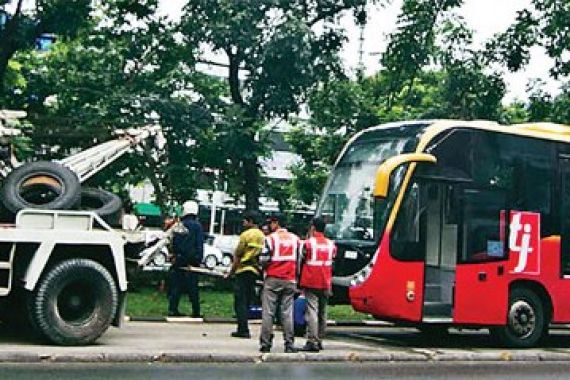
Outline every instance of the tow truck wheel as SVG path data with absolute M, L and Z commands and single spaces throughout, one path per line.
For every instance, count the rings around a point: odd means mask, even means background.
M 515 348 L 526 348 L 535 346 L 541 338 L 545 337 L 548 322 L 545 317 L 544 307 L 536 293 L 526 288 L 516 288 L 511 291 L 509 298 L 509 307 L 507 313 L 507 325 L 490 329 L 492 336 L 505 346 Z
M 94 261 L 85 259 L 72 259 L 61 262 L 50 269 L 40 280 L 35 291 L 30 294 L 29 303 L 30 320 L 37 331 L 50 341 L 57 344 L 70 346 L 90 344 L 105 332 L 110 325 L 114 317 L 118 302 L 118 295 L 114 279 L 104 266 Z
M 11 212 L 15 214 L 22 209 L 26 208 L 47 209 L 66 210 L 71 208 L 78 204 L 80 199 L 80 183 L 78 177 L 69 169 L 58 163 L 45 161 L 40 161 L 25 164 L 16 169 L 9 174 L 4 181 L 1 192 L 3 205 Z

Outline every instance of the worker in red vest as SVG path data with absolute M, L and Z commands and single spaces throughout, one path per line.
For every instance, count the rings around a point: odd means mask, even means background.
M 278 301 L 281 311 L 281 317 L 286 353 L 292 353 L 297 352 L 294 346 L 293 307 L 294 296 L 296 292 L 296 279 L 298 251 L 300 247 L 300 239 L 294 234 L 283 228 L 279 217 L 274 216 L 270 218 L 270 228 L 272 233 L 265 238 L 264 247 L 260 256 L 260 263 L 264 269 L 264 282 L 262 294 L 262 323 L 260 341 L 260 352 L 270 352 L 272 344 L 273 332 L 273 323 Z
M 303 291 L 307 304 L 305 315 L 305 319 L 307 323 L 307 341 L 305 345 L 301 350 L 311 352 L 318 352 L 323 349 L 322 342 L 324 338 L 325 334 L 327 319 L 327 310 L 328 299 L 332 293 L 332 265 L 337 249 L 335 243 L 324 236 L 325 223 L 322 218 L 316 217 L 311 222 L 309 233 L 309 238 L 303 242 L 299 258 L 300 268 L 299 288 Z

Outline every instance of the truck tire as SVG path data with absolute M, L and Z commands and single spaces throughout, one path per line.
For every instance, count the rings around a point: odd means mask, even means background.
M 114 279 L 107 269 L 97 262 L 86 259 L 70 259 L 57 264 L 43 275 L 36 287 L 35 291 L 31 293 L 28 302 L 31 323 L 39 333 L 53 343 L 67 346 L 86 345 L 92 343 L 104 333 L 111 324 L 116 312 L 118 303 L 118 294 Z
M 80 183 L 78 178 L 74 172 L 60 164 L 54 162 L 44 161 L 40 161 L 25 164 L 16 169 L 9 174 L 4 181 L 1 192 L 3 205 L 11 212 L 15 214 L 22 209 L 27 208 L 64 210 L 72 208 L 79 203 L 80 197 Z
M 80 206 L 81 210 L 87 210 L 92 211 L 99 215 L 105 222 L 112 226 L 116 226 L 120 225 L 122 213 L 122 201 L 118 196 L 110 192 L 101 189 L 93 188 L 81 188 L 81 197 Z
M 549 321 L 544 310 L 544 306 L 535 292 L 526 288 L 522 287 L 513 289 L 509 296 L 509 305 L 507 313 L 507 322 L 505 326 L 495 327 L 490 329 L 490 333 L 498 342 L 507 347 L 514 348 L 527 348 L 534 347 L 547 333 Z

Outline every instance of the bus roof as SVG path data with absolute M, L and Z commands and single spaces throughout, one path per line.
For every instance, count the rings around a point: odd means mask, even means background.
M 503 125 L 493 121 L 483 120 L 475 120 L 471 121 L 447 119 L 431 119 L 426 120 L 419 120 L 392 122 L 379 125 L 368 128 L 357 133 L 345 144 L 344 148 L 338 156 L 335 165 L 339 162 L 348 147 L 364 135 L 382 130 L 395 129 L 405 127 L 410 127 L 410 134 L 420 134 L 419 141 L 416 152 L 422 152 L 433 138 L 441 133 L 454 128 L 477 129 L 522 136 L 532 138 L 552 140 L 566 143 L 570 143 L 570 126 L 561 124 L 541 122 L 536 122 L 508 125 Z
M 566 143 L 570 143 L 570 126 L 552 123 L 543 123 L 537 122 L 508 125 L 502 125 L 496 122 L 481 120 L 469 121 L 447 120 L 440 120 L 434 122 L 427 127 L 418 144 L 418 151 L 422 151 L 433 138 L 440 133 L 453 128 L 479 129 L 532 138 L 558 141 Z

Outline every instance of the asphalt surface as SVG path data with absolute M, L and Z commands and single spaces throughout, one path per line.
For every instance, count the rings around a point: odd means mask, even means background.
M 253 339 L 236 339 L 229 336 L 235 325 L 224 323 L 173 322 L 169 323 L 127 322 L 122 329 L 112 328 L 93 345 L 81 347 L 63 347 L 47 345 L 23 331 L 14 331 L 0 326 L 0 363 L 87 363 L 91 362 L 178 363 L 236 363 L 323 362 L 371 363 L 414 362 L 422 363 L 441 362 L 570 362 L 570 330 L 556 330 L 541 348 L 522 350 L 511 350 L 493 346 L 485 331 L 453 331 L 447 336 L 435 339 L 427 337 L 414 329 L 384 326 L 366 327 L 330 327 L 329 338 L 324 342 L 325 350 L 319 353 L 283 354 L 283 341 L 281 331 L 276 331 L 273 352 L 261 355 L 258 351 L 259 324 L 252 324 Z M 295 345 L 302 346 L 304 339 L 298 338 Z
M 421 363 L 397 363 L 264 363 L 254 364 L 232 363 L 223 365 L 199 363 L 170 364 L 156 363 L 149 364 L 131 363 L 72 363 L 48 364 L 44 363 L 26 364 L 0 364 L 3 379 L 18 380 L 27 380 L 37 378 L 44 380 L 86 380 L 106 378 L 111 379 L 132 380 L 137 379 L 170 380 L 187 379 L 216 380 L 220 379 L 229 380 L 245 379 L 250 380 L 277 380 L 300 379 L 323 380 L 350 379 L 368 380 L 385 379 L 407 379 L 411 380 L 442 379 L 532 379 L 559 380 L 568 378 L 570 363 L 564 362 L 520 363 L 471 363 L 467 362 Z

